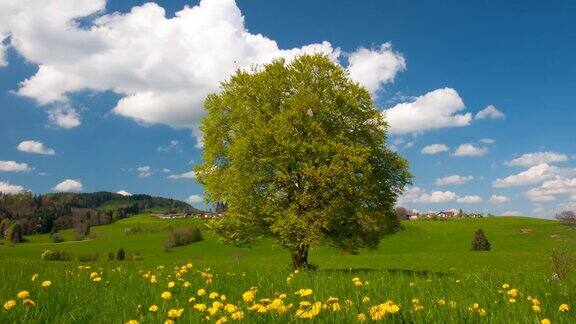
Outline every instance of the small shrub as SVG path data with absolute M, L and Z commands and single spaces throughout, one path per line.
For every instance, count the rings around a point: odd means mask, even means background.
M 124 261 L 126 258 L 126 253 L 124 249 L 122 248 L 120 248 L 117 252 L 116 256 L 116 260 L 120 261 Z
M 203 240 L 203 236 L 202 232 L 200 228 L 196 226 L 185 228 L 176 228 L 168 227 L 168 232 L 167 236 L 163 242 L 165 251 L 170 251 L 174 247 L 187 245 L 191 243 L 197 242 Z
M 51 237 L 53 243 L 60 243 L 64 242 L 64 240 L 63 236 L 59 233 L 53 233 Z
M 560 280 L 564 280 L 569 273 L 573 270 L 574 266 L 574 254 L 570 252 L 570 250 L 565 247 L 561 247 L 552 251 L 550 255 L 552 269 L 553 275 L 556 279 Z
M 488 251 L 492 248 L 484 233 L 482 229 L 478 229 L 475 233 L 472 241 L 471 248 L 472 251 Z
M 87 237 L 90 232 L 90 227 L 88 223 L 89 222 L 78 222 L 73 225 L 73 240 L 78 241 L 82 240 L 86 237 Z
M 87 254 L 79 255 L 78 257 L 78 261 L 81 262 L 90 262 L 97 261 L 98 257 L 98 254 L 96 253 L 94 254 Z
M 70 261 L 72 258 L 71 254 L 67 253 L 69 252 L 61 251 L 46 250 L 41 254 L 41 259 L 45 261 Z
M 140 251 L 139 253 L 138 251 L 134 253 L 131 257 L 132 260 L 135 261 L 142 261 L 143 259 L 143 258 L 140 253 Z
M 25 240 L 23 236 L 23 232 L 22 225 L 18 222 L 17 222 L 12 225 L 9 228 L 7 232 L 6 237 L 7 241 L 14 243 L 20 243 L 25 242 Z
M 576 225 L 576 213 L 573 211 L 564 211 L 554 216 L 561 224 L 566 225 L 572 226 Z
M 126 228 L 125 231 L 126 234 L 139 234 L 143 232 L 142 226 L 140 224 L 136 224 L 132 227 Z

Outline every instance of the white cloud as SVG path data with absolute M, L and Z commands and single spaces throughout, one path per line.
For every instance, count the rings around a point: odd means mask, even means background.
M 276 41 L 265 36 L 247 31 L 242 13 L 233 0 L 202 0 L 197 6 L 186 6 L 178 12 L 167 14 L 163 8 L 152 2 L 131 8 L 130 12 L 106 14 L 106 0 L 54 0 L 48 5 L 39 5 L 33 1 L 0 1 L 0 35 L 10 35 L 8 44 L 27 61 L 39 67 L 34 75 L 20 83 L 18 94 L 35 100 L 41 105 L 51 106 L 69 102 L 69 95 L 80 91 L 113 92 L 121 97 L 113 109 L 114 113 L 143 123 L 168 125 L 177 128 L 189 128 L 199 136 L 197 122 L 204 114 L 203 103 L 207 94 L 219 91 L 219 84 L 238 69 L 246 69 L 269 62 L 276 58 L 284 58 L 289 61 L 302 54 L 323 53 L 336 63 L 343 58 L 342 51 L 326 41 L 289 49 L 281 49 Z M 405 63 L 401 54 L 393 51 L 388 42 L 375 49 L 360 48 L 355 53 L 347 53 L 351 75 L 374 92 L 381 86 L 392 81 L 396 73 L 404 69 Z M 74 118 L 68 118 L 63 124 L 72 126 Z M 85 17 L 82 24 L 77 22 Z
M 573 201 L 576 197 L 576 178 L 563 177 L 558 175 L 553 179 L 545 181 L 538 187 L 529 190 L 525 193 L 528 198 L 532 201 L 539 202 L 551 201 L 556 200 L 558 196 L 563 195 L 573 195 L 569 198 Z
M 492 204 L 502 204 L 510 201 L 511 200 L 507 197 L 502 195 L 497 195 L 493 194 L 489 199 L 489 203 Z
M 466 156 L 481 156 L 485 155 L 488 151 L 488 149 L 484 147 L 478 147 L 471 143 L 464 143 L 459 146 L 456 150 L 454 154 L 456 156 L 461 156 L 459 157 Z
M 49 122 L 58 127 L 66 129 L 70 129 L 81 125 L 80 117 L 76 110 L 68 105 L 60 105 L 49 110 L 48 113 Z
M 80 180 L 67 179 L 57 184 L 53 189 L 54 191 L 61 192 L 79 192 L 83 190 L 83 186 Z
M 182 150 L 180 146 L 180 141 L 176 140 L 171 140 L 170 143 L 165 146 L 161 146 L 156 149 L 160 152 L 164 152 L 166 153 L 173 152 L 181 152 Z
M 460 185 L 470 181 L 475 177 L 472 176 L 451 175 L 446 177 L 441 178 L 437 178 L 435 181 L 436 185 L 442 186 L 443 185 Z
M 189 204 L 202 203 L 204 200 L 205 199 L 201 196 L 197 195 L 190 195 L 186 200 Z
M 0 193 L 7 194 L 15 194 L 23 192 L 26 189 L 22 186 L 16 185 L 13 185 L 7 182 L 1 181 L 0 182 Z
M 171 179 L 194 179 L 196 178 L 196 174 L 194 171 L 190 171 L 182 174 L 176 174 L 170 175 L 166 178 Z
M 422 148 L 421 153 L 426 154 L 435 154 L 443 152 L 446 152 L 450 149 L 444 144 L 430 144 L 432 145 L 428 145 Z
M 139 172 L 138 176 L 141 177 L 149 177 L 152 173 L 151 167 L 149 166 L 140 166 L 137 168 L 138 174 Z
M 379 49 L 369 49 L 361 47 L 355 52 L 349 55 L 349 65 L 347 69 L 351 79 L 358 82 L 363 85 L 372 93 L 374 93 L 385 84 L 393 81 L 398 72 L 405 70 L 406 64 L 403 56 L 392 50 L 392 46 L 389 42 L 381 45 Z
M 460 203 L 478 203 L 482 202 L 482 198 L 480 196 L 474 195 L 470 195 L 468 196 L 464 196 L 457 199 L 456 201 Z
M 31 170 L 29 166 L 25 163 L 20 163 L 13 161 L 0 161 L 0 171 L 9 172 L 26 172 Z
M 544 152 L 540 152 L 528 153 L 524 154 L 517 158 L 503 163 L 507 166 L 518 166 L 529 167 L 544 163 L 561 162 L 568 160 L 568 156 L 564 154 L 550 151 L 546 151 Z
M 55 154 L 55 150 L 50 148 L 46 148 L 42 142 L 32 140 L 28 140 L 20 143 L 17 147 L 18 150 L 23 152 L 39 154 L 48 155 L 53 155 Z
M 170 173 L 171 171 L 171 170 L 167 168 L 163 168 L 162 171 L 164 173 Z
M 129 196 L 133 195 L 131 193 L 124 190 L 119 190 L 121 191 L 117 191 L 116 193 L 121 195 L 124 196 Z
M 420 133 L 436 129 L 451 127 L 460 127 L 469 125 L 472 119 L 471 113 L 457 114 L 466 108 L 463 101 L 455 90 L 451 88 L 442 88 L 430 92 L 422 96 L 417 97 L 413 102 L 401 103 L 383 111 L 390 126 L 390 132 L 394 134 L 413 133 Z
M 479 142 L 483 143 L 484 144 L 491 144 L 495 143 L 495 140 L 490 138 L 482 138 Z
M 497 179 L 491 183 L 495 187 L 505 187 L 523 185 L 538 183 L 550 178 L 557 174 L 560 170 L 556 167 L 544 163 L 529 168 L 529 169 L 521 172 L 517 174 L 508 176 L 503 179 Z
M 415 186 L 406 189 L 404 193 L 398 199 L 398 204 L 401 205 L 408 203 L 438 203 L 452 201 L 456 200 L 459 196 L 453 192 L 449 191 L 434 191 L 429 193 L 425 191 L 419 187 Z
M 492 105 L 487 106 L 487 107 L 480 111 L 475 115 L 475 119 L 501 119 L 505 118 L 505 114 L 503 113 L 494 106 Z

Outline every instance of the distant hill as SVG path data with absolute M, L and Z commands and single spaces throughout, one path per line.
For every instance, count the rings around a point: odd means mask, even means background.
M 34 195 L 28 192 L 14 195 L 0 194 L 0 236 L 2 236 L 9 226 L 16 221 L 21 222 L 25 234 L 48 233 L 55 227 L 59 229 L 71 228 L 74 224 L 85 223 L 91 226 L 109 224 L 132 215 L 147 211 L 158 213 L 176 213 L 195 214 L 203 212 L 182 201 L 172 199 L 141 194 L 126 196 L 117 193 L 109 192 L 79 193 L 53 193 Z

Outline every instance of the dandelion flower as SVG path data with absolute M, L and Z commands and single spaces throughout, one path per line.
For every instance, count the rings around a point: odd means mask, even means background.
M 183 283 L 183 287 L 187 288 L 191 286 L 191 283 L 187 281 Z
M 505 283 L 502 285 L 502 289 L 507 289 L 511 286 L 509 284 Z
M 51 285 L 51 281 L 45 280 L 47 281 L 43 281 L 41 284 L 42 287 L 49 287 Z
M 541 311 L 541 307 L 538 305 L 533 305 L 532 308 L 533 311 L 537 313 L 540 313 Z
M 33 282 L 37 279 L 39 275 L 37 273 L 33 274 L 33 275 L 31 279 L 32 282 L 33 280 Z
M 211 292 L 209 295 L 210 300 L 211 299 L 215 299 L 219 297 L 219 293 L 215 292 Z
M 363 313 L 361 313 L 357 315 L 357 317 L 358 321 L 363 322 L 366 320 L 366 315 Z
M 507 301 L 510 303 L 516 303 L 516 299 L 515 298 L 511 298 Z
M 156 313 L 158 310 L 159 309 L 157 305 L 152 305 L 149 307 L 149 311 L 153 313 Z
M 255 296 L 253 289 L 245 292 L 242 295 L 243 300 L 246 302 L 250 302 L 254 300 Z
M 167 300 L 171 299 L 172 295 L 170 292 L 166 291 L 162 293 L 161 296 L 163 299 Z
M 96 277 L 92 279 L 94 282 L 99 282 L 103 279 L 100 277 Z
M 127 324 L 136 324 L 140 323 L 136 320 L 130 320 L 125 323 Z
M 561 304 L 559 307 L 559 311 L 562 312 L 566 312 L 570 310 L 570 309 L 569 305 L 565 304 Z
M 204 296 L 206 294 L 206 290 L 201 288 L 201 289 L 198 290 L 197 293 L 198 296 Z
M 202 312 L 206 310 L 207 306 L 204 304 L 195 304 L 193 307 L 194 309 L 199 311 Z
M 478 311 L 478 314 L 481 316 L 485 316 L 486 314 L 486 310 L 484 308 L 480 308 Z
M 178 309 L 170 309 L 167 314 L 168 314 L 168 317 L 174 319 L 181 317 L 182 313 L 183 315 L 184 309 L 182 308 Z
M 304 289 L 301 289 L 296 292 L 296 294 L 302 297 L 304 297 L 309 296 L 313 294 L 313 290 L 308 288 Z
M 12 300 L 10 300 L 6 301 L 3 305 L 3 306 L 5 310 L 9 310 L 15 306 L 16 305 L 16 301 Z
M 30 295 L 31 294 L 27 291 L 25 290 L 21 290 L 23 291 L 18 292 L 17 297 L 21 299 L 24 299 L 29 297 Z
M 217 324 L 221 324 L 227 322 L 227 317 L 224 316 L 220 318 L 214 323 Z
M 241 311 L 237 311 L 233 313 L 232 312 L 231 316 L 233 320 L 242 320 L 244 317 L 244 313 Z
M 551 324 L 551 321 L 548 319 L 546 318 L 541 320 L 541 324 Z
M 164 324 L 173 324 L 176 322 L 172 321 L 174 320 L 168 319 L 164 321 Z
M 172 281 L 170 281 L 167 285 L 168 288 L 173 288 L 175 285 L 176 284 Z

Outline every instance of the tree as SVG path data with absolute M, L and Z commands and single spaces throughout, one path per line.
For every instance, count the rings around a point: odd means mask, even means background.
M 399 206 L 394 208 L 394 213 L 395 211 L 396 217 L 400 220 L 405 220 L 409 219 L 409 210 L 403 207 Z
M 555 215 L 555 218 L 561 223 L 567 225 L 576 225 L 576 213 L 572 211 L 564 211 L 560 213 Z
M 492 248 L 484 233 L 482 229 L 478 229 L 475 233 L 472 241 L 471 248 L 472 251 L 488 251 Z
M 120 261 L 124 261 L 126 258 L 126 253 L 124 249 L 122 248 L 120 248 L 117 252 L 116 256 L 116 260 Z
M 6 237 L 7 241 L 14 243 L 21 243 L 25 241 L 24 237 L 23 236 L 23 230 L 22 226 L 19 222 L 15 222 L 15 223 L 11 225 L 7 232 Z
M 210 94 L 204 103 L 208 114 L 199 125 L 204 137 L 203 164 L 196 166 L 197 178 L 204 186 L 209 203 L 224 202 L 228 208 L 225 215 L 209 224 L 225 242 L 247 247 L 261 237 L 269 236 L 291 252 L 294 268 L 307 268 L 309 248 L 324 242 L 331 244 L 343 252 L 356 253 L 360 247 L 375 248 L 384 236 L 399 230 L 400 224 L 393 210 L 396 199 L 411 178 L 406 160 L 385 146 L 387 123 L 382 114 L 374 105 L 369 92 L 357 83 L 350 81 L 343 68 L 321 55 L 304 55 L 289 63 L 277 60 L 257 70 L 236 72 L 229 81 L 223 83 L 220 94 Z
M 463 218 L 468 216 L 463 212 L 463 210 L 462 209 L 459 209 L 459 211 L 457 215 L 458 218 Z

